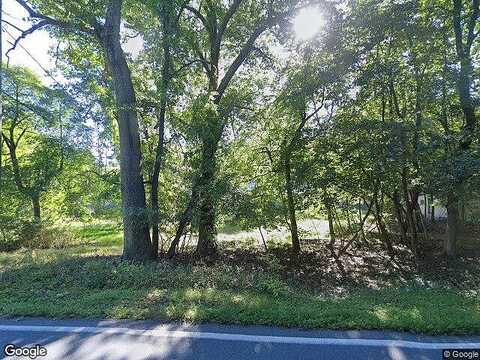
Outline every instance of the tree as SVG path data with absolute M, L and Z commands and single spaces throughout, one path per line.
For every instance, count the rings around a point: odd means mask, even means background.
M 136 98 L 130 71 L 126 58 L 121 46 L 120 31 L 121 20 L 122 0 L 111 0 L 92 9 L 86 4 L 82 7 L 78 7 L 78 2 L 68 2 L 62 12 L 53 2 L 46 1 L 39 3 L 39 10 L 35 10 L 25 0 L 15 0 L 28 11 L 30 18 L 36 22 L 31 28 L 25 31 L 17 41 L 38 29 L 47 26 L 52 26 L 66 32 L 79 33 L 97 40 L 105 54 L 105 60 L 111 73 L 116 102 L 120 144 L 120 160 L 122 191 L 122 197 L 124 232 L 124 243 L 123 258 L 127 260 L 144 260 L 152 257 L 149 228 L 146 214 L 147 210 L 141 165 L 141 151 L 136 108 Z M 102 24 L 98 19 L 101 14 L 105 20 Z M 88 9 L 89 13 L 84 12 Z
M 452 0 L 453 4 L 452 18 L 453 28 L 455 36 L 455 47 L 460 68 L 457 79 L 457 88 L 461 106 L 465 120 L 458 146 L 457 155 L 468 152 L 474 139 L 476 125 L 477 121 L 476 114 L 476 102 L 472 96 L 472 74 L 474 69 L 472 59 L 472 47 L 477 36 L 478 36 L 477 23 L 480 15 L 479 0 L 472 0 L 466 7 L 462 0 Z M 458 178 L 456 183 L 448 194 L 447 200 L 448 222 L 448 235 L 445 244 L 445 251 L 446 255 L 452 257 L 456 256 L 457 248 L 457 243 L 459 215 L 459 192 L 465 179 Z
M 196 253 L 203 258 L 216 254 L 215 229 L 215 211 L 213 187 L 216 171 L 216 153 L 225 125 L 226 117 L 221 111 L 221 102 L 235 75 L 254 50 L 257 39 L 266 31 L 287 19 L 297 10 L 297 2 L 290 3 L 281 1 L 276 4 L 264 4 L 254 1 L 233 0 L 228 6 L 210 1 L 201 4 L 198 8 L 189 5 L 185 7 L 193 16 L 191 28 L 196 30 L 199 26 L 201 31 L 194 31 L 201 36 L 195 36 L 192 41 L 192 46 L 203 67 L 207 79 L 206 100 L 202 128 L 200 135 L 202 145 L 202 159 L 200 164 L 199 173 L 193 186 L 192 200 L 184 214 L 187 219 L 190 213 L 189 209 L 198 202 L 193 197 L 198 195 L 199 221 L 199 237 Z M 220 70 L 227 58 L 233 59 L 223 72 L 224 76 L 220 78 Z M 246 31 L 247 36 L 243 36 L 243 31 L 238 27 L 241 22 Z M 258 14 L 256 18 L 251 18 L 252 13 Z M 224 53 L 228 49 L 228 58 Z M 187 224 L 183 220 L 181 227 Z M 179 228 L 179 233 L 184 232 Z
M 62 105 L 65 101 L 61 94 L 42 86 L 37 78 L 31 73 L 21 68 L 8 69 L 4 93 L 6 101 L 4 109 L 5 123 L 4 130 L 1 135 L 7 147 L 10 161 L 9 165 L 17 190 L 31 201 L 34 222 L 41 223 L 41 197 L 49 188 L 55 178 L 59 176 L 63 169 L 65 154 L 67 147 L 64 143 L 62 121 L 66 121 L 66 115 L 70 109 L 62 109 Z

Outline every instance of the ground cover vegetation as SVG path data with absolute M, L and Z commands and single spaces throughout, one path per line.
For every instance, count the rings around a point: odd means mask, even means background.
M 14 0 L 28 15 L 31 27 L 23 30 L 6 21 L 1 26 L 15 34 L 8 51 L 15 51 L 32 32 L 47 30 L 58 44 L 52 51 L 62 82 L 48 83 L 27 68 L 2 63 L 0 142 L 0 315 L 9 316 L 148 318 L 307 327 L 398 329 L 434 333 L 480 333 L 479 275 L 480 243 L 480 132 L 478 126 L 478 35 L 479 1 L 475 0 L 327 0 L 132 1 L 112 0 L 86 1 Z M 141 46 L 131 51 L 132 41 Z

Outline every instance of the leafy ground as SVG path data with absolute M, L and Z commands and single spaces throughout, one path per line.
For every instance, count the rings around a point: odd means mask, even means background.
M 292 262 L 284 245 L 278 244 L 265 253 L 256 242 L 244 239 L 240 251 L 238 242 L 224 241 L 220 258 L 212 264 L 196 263 L 186 254 L 173 261 L 160 261 L 143 265 L 121 262 L 119 256 L 121 249 L 121 234 L 114 225 L 80 226 L 74 231 L 79 240 L 77 245 L 65 249 L 23 250 L 0 254 L 0 315 L 5 316 L 43 316 L 61 318 L 69 317 L 151 319 L 244 324 L 259 324 L 308 328 L 390 329 L 439 334 L 480 334 L 479 259 L 475 257 L 464 257 L 455 264 L 447 264 L 439 259 L 427 261 L 418 271 L 406 253 L 400 252 L 393 263 L 379 248 L 373 253 L 357 248 L 343 261 L 349 275 L 342 278 L 321 244 L 311 244 L 305 247 L 301 263 Z

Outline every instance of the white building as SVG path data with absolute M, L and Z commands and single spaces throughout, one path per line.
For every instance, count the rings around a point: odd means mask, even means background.
M 421 194 L 418 200 L 420 209 L 423 215 L 426 219 L 429 222 L 433 220 L 443 220 L 447 218 L 447 208 L 431 195 L 425 194 Z

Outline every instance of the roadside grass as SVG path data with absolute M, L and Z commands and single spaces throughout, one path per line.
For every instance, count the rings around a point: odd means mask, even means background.
M 278 260 L 272 260 L 273 254 L 266 254 L 265 266 L 231 262 L 217 262 L 213 264 L 162 261 L 143 264 L 120 262 L 121 235 L 116 227 L 110 225 L 92 226 L 75 228 L 77 235 L 82 238 L 81 245 L 66 249 L 26 250 L 0 254 L 0 315 L 6 317 L 25 316 L 133 319 L 153 319 L 192 322 L 212 322 L 234 324 L 252 324 L 307 328 L 353 329 L 386 329 L 438 334 L 480 334 L 480 295 L 477 289 L 458 289 L 439 286 L 420 286 L 412 283 L 399 287 L 389 286 L 377 289 L 356 288 L 340 296 L 307 288 L 284 274 Z

